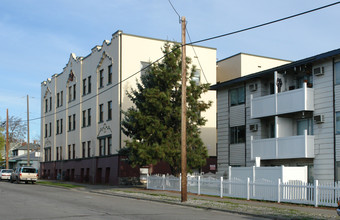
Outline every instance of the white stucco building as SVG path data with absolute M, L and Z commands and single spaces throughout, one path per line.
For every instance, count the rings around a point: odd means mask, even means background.
M 128 175 L 127 171 L 121 168 L 122 162 L 116 152 L 124 146 L 125 137 L 120 128 L 123 115 L 122 111 L 127 110 L 132 104 L 125 92 L 135 87 L 136 81 L 141 76 L 138 72 L 147 64 L 163 56 L 161 49 L 166 41 L 127 34 L 117 30 L 112 36 L 111 41 L 105 40 L 102 45 L 94 47 L 89 55 L 82 57 L 71 54 L 68 62 L 61 73 L 55 74 L 41 84 L 41 146 L 43 158 L 42 169 L 43 175 L 52 178 L 63 176 L 71 179 L 80 180 L 85 179 L 93 183 L 101 183 L 118 184 L 118 177 Z M 202 75 L 203 71 L 209 83 L 216 84 L 216 49 L 198 46 L 194 46 L 197 58 L 191 46 L 187 46 L 187 55 L 201 72 L 200 81 L 206 83 Z M 202 115 L 208 119 L 206 126 L 202 127 L 202 138 L 208 149 L 209 155 L 216 156 L 216 91 L 210 91 L 201 98 L 213 101 L 212 107 Z
M 308 177 L 310 182 L 316 179 L 322 182 L 339 181 L 340 175 L 340 49 L 321 54 L 261 71 L 256 71 L 247 75 L 240 75 L 236 78 L 213 85 L 212 89 L 217 91 L 217 129 L 218 145 L 217 149 L 218 159 L 218 172 L 225 175 L 228 170 L 228 166 L 253 166 L 256 157 L 260 158 L 262 166 L 308 166 Z

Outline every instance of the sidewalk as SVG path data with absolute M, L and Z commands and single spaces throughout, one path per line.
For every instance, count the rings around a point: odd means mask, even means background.
M 249 201 L 240 199 L 222 198 L 211 196 L 188 194 L 188 201 L 182 204 L 180 200 L 181 196 L 180 192 L 152 190 L 148 190 L 140 186 L 132 186 L 128 187 L 120 186 L 114 186 L 92 185 L 72 183 L 67 182 L 70 184 L 80 185 L 84 187 L 76 188 L 71 189 L 73 190 L 86 191 L 91 193 L 95 193 L 116 196 L 126 197 L 136 199 L 167 203 L 169 204 L 194 207 L 199 208 L 222 211 L 241 214 L 247 214 L 247 215 L 272 219 L 334 219 L 338 218 L 335 208 L 307 206 L 294 204 L 280 203 L 257 201 Z

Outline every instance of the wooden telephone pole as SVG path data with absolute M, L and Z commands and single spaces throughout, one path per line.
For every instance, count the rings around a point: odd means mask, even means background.
M 27 166 L 30 166 L 30 149 L 29 145 L 30 141 L 29 138 L 30 134 L 29 131 L 29 97 L 27 94 Z
M 8 129 L 9 119 L 8 114 L 8 110 L 7 108 L 6 115 L 6 169 L 9 169 L 8 155 L 9 147 L 10 147 L 9 144 L 9 134 Z
M 187 200 L 187 162 L 186 141 L 186 88 L 186 41 L 185 37 L 186 29 L 186 20 L 184 16 L 181 18 L 182 34 L 182 93 L 181 106 L 182 104 L 181 111 L 181 179 L 181 202 L 186 202 Z

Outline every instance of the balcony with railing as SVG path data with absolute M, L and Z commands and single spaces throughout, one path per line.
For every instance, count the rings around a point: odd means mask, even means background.
M 251 118 L 258 118 L 271 116 L 284 114 L 297 112 L 304 111 L 314 111 L 314 88 L 307 88 L 306 84 L 305 82 L 303 88 L 297 89 L 292 90 L 265 96 L 253 98 L 251 94 Z
M 277 159 L 282 159 L 305 158 L 314 158 L 314 135 L 308 135 L 305 131 L 305 135 L 283 137 L 277 138 L 262 139 L 256 140 L 251 139 L 251 154 L 252 160 L 259 156 L 262 160 Z

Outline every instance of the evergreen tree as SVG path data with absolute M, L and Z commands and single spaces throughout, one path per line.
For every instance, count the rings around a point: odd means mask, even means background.
M 166 43 L 162 51 L 165 56 L 162 61 L 154 64 L 147 69 L 145 74 L 141 76 L 141 80 L 137 82 L 137 88 L 127 92 L 128 96 L 135 105 L 124 112 L 125 117 L 122 123 L 122 130 L 130 139 L 126 141 L 126 147 L 119 152 L 127 157 L 132 166 L 142 165 L 156 164 L 161 161 L 167 162 L 170 166 L 172 174 L 176 175 L 180 173 L 181 167 L 181 65 L 182 67 L 180 45 L 177 44 L 173 45 Z M 199 114 L 211 106 L 211 101 L 207 102 L 199 100 L 202 94 L 208 91 L 209 84 L 200 84 L 193 80 L 194 74 L 197 69 L 193 66 L 187 76 L 188 83 L 187 90 L 187 166 L 189 171 L 195 168 L 199 168 L 206 164 L 207 150 L 200 137 L 200 131 L 199 127 L 204 125 L 207 121 Z M 187 70 L 191 61 L 187 57 L 186 62 Z

